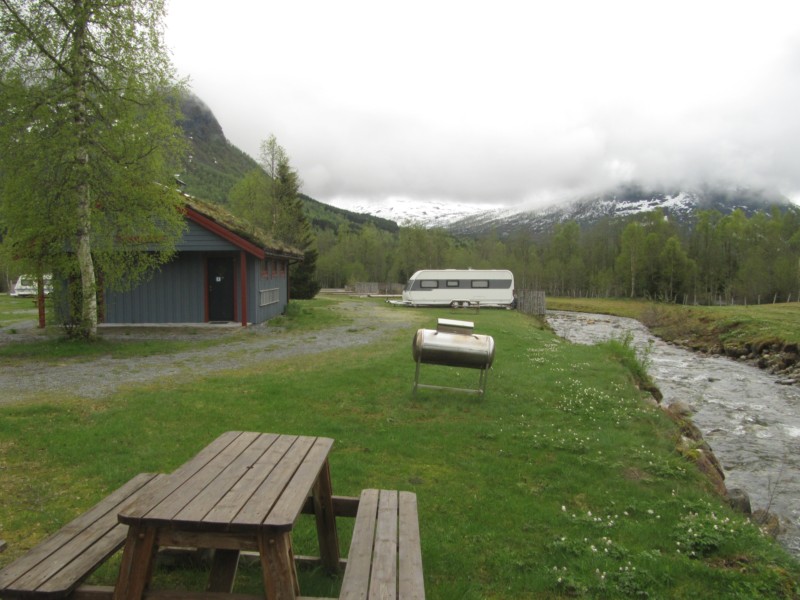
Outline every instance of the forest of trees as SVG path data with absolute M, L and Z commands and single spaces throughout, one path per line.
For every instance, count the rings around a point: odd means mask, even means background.
M 425 268 L 508 268 L 514 272 L 517 288 L 543 290 L 550 295 L 646 298 L 679 303 L 730 303 L 751 304 L 800 299 L 800 210 L 776 209 L 747 216 L 741 209 L 727 215 L 711 210 L 699 212 L 691 225 L 678 225 L 659 210 L 623 220 L 604 220 L 584 229 L 575 222 L 560 223 L 548 236 L 536 237 L 524 230 L 503 239 L 492 233 L 479 238 L 454 238 L 442 229 L 427 229 L 421 226 L 402 227 L 398 233 L 387 232 L 368 224 L 357 230 L 341 225 L 338 230 L 317 230 L 317 278 L 323 287 L 340 287 L 360 281 L 404 282 L 414 271 Z

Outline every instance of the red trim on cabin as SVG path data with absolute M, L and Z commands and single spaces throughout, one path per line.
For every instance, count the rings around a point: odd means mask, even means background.
M 236 263 L 235 256 L 228 257 L 230 261 L 233 274 L 234 280 L 231 291 L 232 296 L 231 296 L 230 300 L 233 311 L 233 321 L 235 322 L 239 320 L 239 307 L 237 306 L 236 297 L 237 290 L 236 289 L 237 266 Z
M 204 254 L 203 257 L 204 283 L 204 292 L 203 296 L 204 304 L 204 313 L 203 322 L 209 322 L 209 288 L 208 265 L 208 256 Z
M 265 259 L 265 250 L 250 242 L 209 218 L 190 207 L 185 207 L 187 217 L 199 225 L 228 241 L 240 249 L 251 254 L 260 259 Z
M 248 298 L 247 293 L 247 263 L 245 251 L 240 251 L 240 273 L 241 295 L 241 323 L 243 327 L 246 327 L 248 318 L 247 309 Z

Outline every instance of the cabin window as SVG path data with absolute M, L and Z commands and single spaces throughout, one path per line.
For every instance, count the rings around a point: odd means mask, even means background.
M 456 288 L 460 286 L 460 282 L 457 280 L 447 280 L 446 283 L 446 287 L 451 288 Z
M 439 282 L 436 280 L 422 280 L 420 283 L 420 287 L 423 289 L 434 289 L 439 287 Z
M 260 297 L 259 302 L 259 306 L 265 306 L 278 303 L 280 300 L 280 288 L 272 288 L 272 289 L 259 290 Z
M 472 288 L 488 288 L 489 286 L 489 281 L 487 280 L 472 280 L 471 285 Z

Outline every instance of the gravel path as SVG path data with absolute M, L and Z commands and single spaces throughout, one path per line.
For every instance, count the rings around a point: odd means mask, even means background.
M 166 378 L 179 383 L 210 373 L 252 367 L 271 360 L 317 353 L 372 343 L 390 331 L 413 326 L 418 320 L 416 313 L 408 309 L 386 307 L 372 303 L 343 300 L 335 308 L 342 316 L 342 325 L 312 331 L 290 332 L 267 325 L 249 327 L 227 326 L 189 327 L 183 332 L 178 328 L 126 328 L 124 334 L 114 328 L 103 328 L 102 336 L 107 339 L 175 339 L 196 340 L 226 338 L 223 343 L 193 350 L 147 357 L 121 358 L 104 357 L 88 361 L 81 359 L 68 359 L 57 362 L 30 361 L 0 368 L 0 404 L 56 399 L 59 393 L 74 397 L 101 399 L 126 386 L 148 383 Z M 0 344 L 19 343 L 42 335 L 37 329 L 15 326 L 15 333 L 0 333 Z

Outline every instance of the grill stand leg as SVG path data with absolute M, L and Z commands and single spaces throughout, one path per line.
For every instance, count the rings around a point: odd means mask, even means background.
M 420 369 L 420 361 L 421 360 L 417 359 L 416 363 L 415 382 L 414 380 L 413 395 L 415 399 L 416 397 L 419 379 Z
M 485 366 L 480 369 L 478 389 L 457 388 L 424 384 L 420 384 L 419 380 L 421 365 L 421 360 L 417 359 L 416 361 L 415 378 L 412 394 L 415 399 L 416 397 L 418 388 L 445 390 L 460 392 L 474 393 L 484 397 L 485 393 L 486 383 L 488 377 L 489 366 Z
M 484 367 L 480 370 L 479 383 L 479 392 L 482 397 L 485 393 L 486 383 L 488 376 L 488 367 Z

